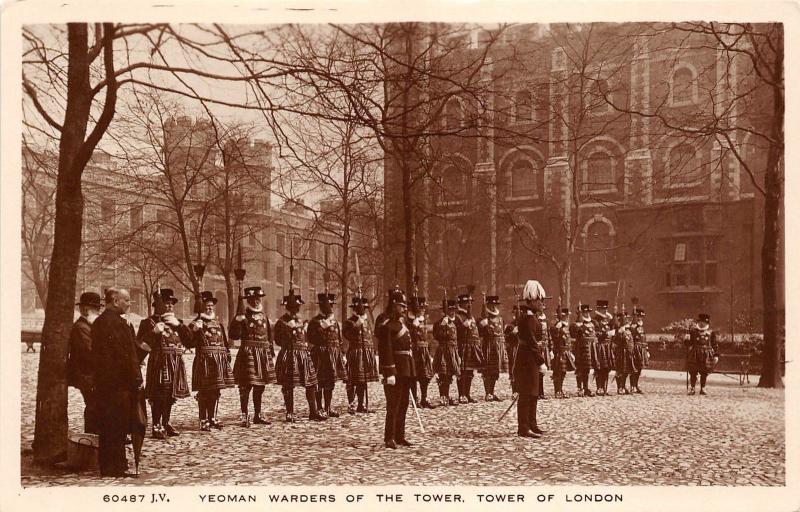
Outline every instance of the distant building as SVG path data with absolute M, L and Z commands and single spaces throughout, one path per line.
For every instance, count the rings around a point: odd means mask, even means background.
M 267 141 L 242 138 L 229 142 L 220 154 L 210 135 L 208 122 L 183 116 L 165 122 L 164 161 L 193 165 L 201 169 L 191 190 L 187 211 L 220 199 L 225 180 L 233 176 L 247 180 L 232 188 L 240 195 L 230 201 L 239 233 L 232 247 L 234 253 L 241 244 L 246 275 L 244 286 L 260 285 L 266 293 L 264 302 L 267 313 L 273 318 L 283 312 L 281 300 L 288 287 L 290 244 L 294 244 L 295 287 L 307 297 L 304 315 L 316 311 L 314 296 L 322 287 L 322 271 L 311 261 L 324 251 L 325 234 L 309 236 L 311 220 L 297 211 L 273 208 L 271 202 L 272 152 Z M 146 317 L 150 300 L 146 295 L 143 279 L 152 279 L 159 262 L 146 262 L 129 255 L 137 264 L 132 266 L 123 258 L 109 256 L 120 249 L 113 242 L 154 222 L 154 242 L 164 242 L 172 234 L 157 225 L 159 220 L 172 221 L 175 214 L 162 199 L 147 195 L 147 189 L 160 179 L 153 169 L 141 169 L 142 180 L 133 180 L 117 168 L 111 155 L 97 151 L 84 172 L 83 187 L 85 199 L 83 244 L 77 278 L 76 297 L 85 290 L 103 291 L 111 285 L 130 289 L 132 301 L 131 313 Z M 39 250 L 22 250 L 22 299 L 23 329 L 41 329 L 44 312 L 31 270 L 34 263 L 45 268 L 52 250 L 53 190 L 57 157 L 26 150 L 24 175 L 31 172 L 36 186 L 22 189 L 29 223 L 34 228 L 41 226 L 41 233 L 31 246 Z M 223 220 L 218 208 L 206 220 L 202 243 L 206 255 L 225 254 L 226 240 Z M 219 300 L 217 312 L 227 324 L 229 295 L 223 274 L 213 262 L 206 267 L 202 289 L 213 291 Z M 193 316 L 193 293 L 167 272 L 160 279 L 160 286 L 172 288 L 180 300 L 175 309 L 181 318 Z M 189 233 L 198 233 L 198 217 L 186 218 Z M 174 246 L 176 261 L 185 267 L 180 246 Z M 232 303 L 236 303 L 236 284 L 234 280 Z
M 627 50 L 604 55 L 601 47 L 591 48 L 590 54 L 600 56 L 586 68 L 598 75 L 582 90 L 563 47 L 579 30 L 569 33 L 564 26 L 521 25 L 495 46 L 479 74 L 495 83 L 481 100 L 492 107 L 487 119 L 479 116 L 475 98 L 455 90 L 443 108 L 425 157 L 432 164 L 414 189 L 418 219 L 416 255 L 429 302 L 440 300 L 445 287 L 450 294 L 463 293 L 467 284 L 501 296 L 506 312 L 526 279 L 538 278 L 553 298 L 547 303 L 552 312 L 559 298 L 559 277 L 570 280 L 572 311 L 580 301 L 594 304 L 598 298 L 630 306 L 634 296 L 648 312 L 648 323 L 654 331 L 674 320 L 708 312 L 719 329 L 727 330 L 734 315 L 761 315 L 761 246 L 763 234 L 763 201 L 739 163 L 720 143 L 698 144 L 645 118 L 618 113 L 605 99 L 634 110 L 657 105 L 689 120 L 698 109 L 710 109 L 709 96 L 719 100 L 724 83 L 749 84 L 744 61 L 732 67 L 736 76 L 721 76 L 716 41 L 705 40 L 705 50 L 681 50 L 699 41 L 638 38 Z M 403 255 L 403 207 L 399 163 L 391 154 L 385 158 L 385 192 L 386 274 L 393 272 L 394 255 Z M 594 24 L 596 46 L 630 36 L 635 25 Z M 488 35 L 467 34 L 462 46 L 448 57 L 466 62 L 483 52 Z M 570 277 L 559 274 L 553 262 L 564 263 L 568 230 L 577 233 Z M 749 162 L 763 162 L 767 155 L 753 146 L 753 140 L 738 140 Z M 735 114 L 760 124 L 758 104 Z M 572 131 L 580 120 L 582 132 Z M 652 51 L 663 46 L 669 51 Z

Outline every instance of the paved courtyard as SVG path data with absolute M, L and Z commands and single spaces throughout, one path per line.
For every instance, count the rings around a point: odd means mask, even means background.
M 736 382 L 716 374 L 710 379 L 709 396 L 686 396 L 682 374 L 650 371 L 641 379 L 645 395 L 546 400 L 540 404 L 540 426 L 547 432 L 541 440 L 517 438 L 514 410 L 499 423 L 498 418 L 511 402 L 507 378 L 498 383 L 498 395 L 508 398 L 503 402 L 464 405 L 420 411 L 425 434 L 410 411 L 406 427 L 414 447 L 395 450 L 384 449 L 382 441 L 385 402 L 379 384 L 370 386 L 370 405 L 378 410 L 373 415 L 347 415 L 344 385 L 338 384 L 334 398 L 343 417 L 316 424 L 304 419 L 296 424 L 285 424 L 279 387 L 268 387 L 264 398 L 271 426 L 238 427 L 238 395 L 235 389 L 224 390 L 219 413 L 226 426 L 223 431 L 199 432 L 194 398 L 180 400 L 174 408 L 173 423 L 183 434 L 165 441 L 145 439 L 141 477 L 137 480 L 113 480 L 94 473 L 79 474 L 36 468 L 30 463 L 38 354 L 22 354 L 22 485 L 260 485 L 560 485 L 743 485 L 770 486 L 785 485 L 784 391 L 756 389 L 754 383 L 740 388 Z M 82 429 L 82 401 L 79 393 L 70 388 L 70 429 Z M 299 388 L 294 396 L 298 412 L 308 415 L 303 394 Z M 472 396 L 482 396 L 482 381 L 474 379 Z M 568 390 L 574 393 L 575 383 L 571 373 L 567 378 Z M 190 372 L 192 355 L 185 354 L 186 367 Z M 552 383 L 547 379 L 547 391 L 552 394 Z

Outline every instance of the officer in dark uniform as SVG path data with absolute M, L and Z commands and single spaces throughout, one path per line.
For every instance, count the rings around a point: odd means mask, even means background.
M 416 378 L 412 386 L 412 395 L 420 408 L 433 409 L 437 407 L 428 400 L 428 386 L 434 375 L 433 360 L 429 349 L 428 334 L 426 330 L 426 318 L 425 311 L 427 304 L 425 297 L 415 295 L 410 298 L 410 310 L 406 319 L 406 324 L 411 334 L 413 354 L 416 372 Z M 419 394 L 417 394 L 417 382 L 419 386 Z
M 280 348 L 276 361 L 276 382 L 281 386 L 286 410 L 286 421 L 292 423 L 296 421 L 294 414 L 294 387 L 299 386 L 303 387 L 309 407 L 309 419 L 313 421 L 323 421 L 327 418 L 318 411 L 316 398 L 317 376 L 306 337 L 306 323 L 300 320 L 298 315 L 300 308 L 305 302 L 300 295 L 294 293 L 294 289 L 290 287 L 288 295 L 283 296 L 282 303 L 287 311 L 276 321 L 274 330 L 276 343 Z
M 563 383 L 566 373 L 575 370 L 575 359 L 572 353 L 572 342 L 569 331 L 570 326 L 569 321 L 569 308 L 561 308 L 557 315 L 558 317 L 551 329 L 551 337 L 553 348 L 553 357 L 551 362 L 553 374 L 554 392 L 556 398 L 565 398 L 566 395 L 563 390 Z
M 579 395 L 587 397 L 595 396 L 589 388 L 589 375 L 592 368 L 596 367 L 595 352 L 594 346 L 597 340 L 596 333 L 591 317 L 591 306 L 583 303 L 580 307 L 580 315 L 576 321 L 570 326 L 570 335 L 575 339 L 576 377 L 578 381 Z
M 470 294 L 463 294 L 458 297 L 459 308 L 456 315 L 456 322 L 459 353 L 461 361 L 461 375 L 458 381 L 459 387 L 459 403 L 476 403 L 477 401 L 471 397 L 471 386 L 475 370 L 481 371 L 485 365 L 477 323 L 471 312 L 471 307 L 473 300 Z
M 197 392 L 200 428 L 201 431 L 210 431 L 211 428 L 222 429 L 224 424 L 217 418 L 217 408 L 220 397 L 220 390 L 234 387 L 235 383 L 231 366 L 230 346 L 224 326 L 220 324 L 215 312 L 215 307 L 218 301 L 210 291 L 202 291 L 201 299 L 204 309 L 188 327 L 193 332 L 186 347 L 197 348 L 192 367 L 192 390 Z
M 539 374 L 546 371 L 539 340 L 545 340 L 545 334 L 542 330 L 542 323 L 537 319 L 537 314 L 542 311 L 544 300 L 546 296 L 544 289 L 538 281 L 530 280 L 526 283 L 523 293 L 524 304 L 520 307 L 519 330 L 519 344 L 515 358 L 513 370 L 513 391 L 518 394 L 518 436 L 534 438 L 540 437 L 544 432 L 538 427 L 537 414 L 540 378 Z
M 406 298 L 402 291 L 396 287 L 389 292 L 389 303 L 388 320 L 381 332 L 381 336 L 379 340 L 379 351 L 380 371 L 383 377 L 387 407 L 384 436 L 384 441 L 387 448 L 395 449 L 399 446 L 412 446 L 405 436 L 405 424 L 411 385 L 416 375 L 412 350 L 411 335 L 403 320 L 406 313 Z
M 91 326 L 100 313 L 102 303 L 100 295 L 94 292 L 86 292 L 81 294 L 78 304 L 80 315 L 73 325 L 69 338 L 69 351 L 66 365 L 68 386 L 74 387 L 80 391 L 85 404 L 84 415 L 84 433 L 98 433 L 97 416 L 97 407 L 93 383 Z
M 449 396 L 450 385 L 453 378 L 459 379 L 461 372 L 461 361 L 458 349 L 458 340 L 456 322 L 456 315 L 457 305 L 455 300 L 447 299 L 444 305 L 443 317 L 433 326 L 433 334 L 438 343 L 434 358 L 434 370 L 437 376 L 441 405 L 458 405 L 459 401 Z
M 248 427 L 251 423 L 249 412 L 249 396 L 252 389 L 254 412 L 252 423 L 268 425 L 272 422 L 261 415 L 262 399 L 266 384 L 276 383 L 276 374 L 273 360 L 275 355 L 270 322 L 263 310 L 262 299 L 265 295 L 260 286 L 245 287 L 243 295 L 247 304 L 243 315 L 237 315 L 230 323 L 229 332 L 232 340 L 242 340 L 234 363 L 233 370 L 235 381 L 239 388 L 241 417 L 241 425 Z
M 694 396 L 698 372 L 700 375 L 700 395 L 706 395 L 705 388 L 708 373 L 712 373 L 718 360 L 718 345 L 716 332 L 710 328 L 710 315 L 704 313 L 699 315 L 696 324 L 684 341 L 687 348 L 687 370 L 690 376 L 691 388 L 688 394 Z
M 500 296 L 486 296 L 485 316 L 479 323 L 479 329 L 482 340 L 482 349 L 485 360 L 485 364 L 482 371 L 483 375 L 486 401 L 502 401 L 495 393 L 495 386 L 500 374 L 508 372 L 508 358 L 505 347 L 505 326 L 498 307 L 500 303 Z
M 339 417 L 339 413 L 332 409 L 332 397 L 336 382 L 345 380 L 347 376 L 346 362 L 342 349 L 342 337 L 340 323 L 336 320 L 333 309 L 337 295 L 325 292 L 318 294 L 318 304 L 321 312 L 309 321 L 307 333 L 307 337 L 311 347 L 311 354 L 317 374 L 318 384 L 316 395 L 318 409 L 328 417 Z
M 639 385 L 639 381 L 642 370 L 649 365 L 649 352 L 644 329 L 644 323 L 645 311 L 637 306 L 634 310 L 633 326 L 632 329 L 634 341 L 634 367 L 630 377 L 632 390 L 639 394 L 643 393 Z
M 348 412 L 353 413 L 364 413 L 368 412 L 365 401 L 368 390 L 368 382 L 378 382 L 378 371 L 373 341 L 373 334 L 367 314 L 368 299 L 354 295 L 350 306 L 353 310 L 353 314 L 343 322 L 342 333 L 347 343 L 347 384 L 357 397 L 358 403 L 357 407 L 350 401 Z
M 593 358 L 596 363 L 595 369 L 596 393 L 599 396 L 603 395 L 608 396 L 608 379 L 610 372 L 614 367 L 614 354 L 612 340 L 614 333 L 614 317 L 608 310 L 608 300 L 598 300 L 596 303 L 596 309 L 593 321 L 597 339 L 594 348 Z
M 166 311 L 161 315 L 154 315 L 141 321 L 137 336 L 151 348 L 147 364 L 145 392 L 147 398 L 150 402 L 153 420 L 152 435 L 156 440 L 179 435 L 170 422 L 172 408 L 177 399 L 189 397 L 190 393 L 183 357 L 184 346 L 190 342 L 191 335 L 187 326 L 175 316 L 173 309 L 178 300 L 171 289 L 164 288 L 159 291 Z

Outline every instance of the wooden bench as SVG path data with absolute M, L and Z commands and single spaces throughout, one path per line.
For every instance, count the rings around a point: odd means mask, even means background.
M 750 382 L 749 375 L 751 354 L 720 354 L 718 363 L 715 367 L 715 372 L 733 378 L 737 378 L 741 386 Z

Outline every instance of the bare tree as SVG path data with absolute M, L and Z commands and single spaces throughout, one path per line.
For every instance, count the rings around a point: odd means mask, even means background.
M 68 336 L 73 317 L 76 282 L 82 239 L 83 195 L 81 189 L 83 170 L 114 117 L 120 87 L 139 87 L 169 91 L 203 102 L 242 108 L 260 109 L 246 102 L 229 102 L 200 95 L 191 82 L 192 77 L 233 84 L 246 84 L 271 75 L 280 76 L 287 72 L 285 68 L 272 66 L 257 70 L 241 65 L 235 50 L 244 34 L 230 35 L 218 26 L 205 27 L 189 26 L 177 28 L 162 24 L 100 24 L 70 23 L 65 27 L 30 26 L 23 29 L 23 79 L 25 124 L 45 137 L 59 140 L 53 250 L 48 275 L 48 287 L 38 381 L 34 455 L 36 463 L 51 463 L 65 459 L 67 442 L 67 396 L 65 365 Z M 209 71 L 202 65 L 212 61 L 225 71 Z
M 761 289 L 763 309 L 764 356 L 759 387 L 781 387 L 781 351 L 779 333 L 781 298 L 779 294 L 782 233 L 782 207 L 784 172 L 784 31 L 782 23 L 712 23 L 679 23 L 646 25 L 641 32 L 642 38 L 649 42 L 644 51 L 648 54 L 702 51 L 714 55 L 713 64 L 700 69 L 682 85 L 690 94 L 701 95 L 703 108 L 689 110 L 670 108 L 677 87 L 681 86 L 674 75 L 671 80 L 660 87 L 657 98 L 650 104 L 633 108 L 610 101 L 616 110 L 646 120 L 662 129 L 690 140 L 713 141 L 718 149 L 710 165 L 742 171 L 746 184 L 735 175 L 726 175 L 720 185 L 722 195 L 733 189 L 733 195 L 748 185 L 763 202 L 763 237 L 761 249 Z

